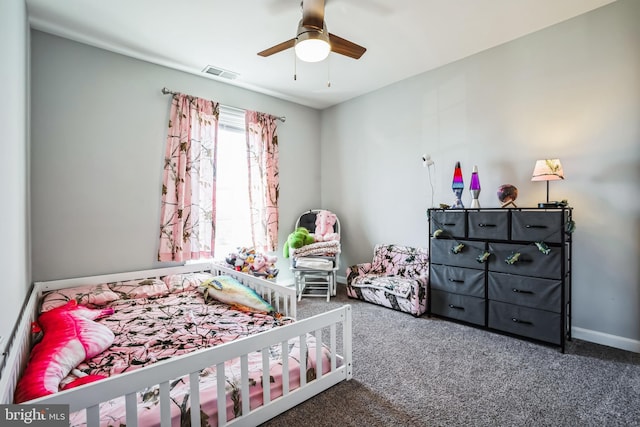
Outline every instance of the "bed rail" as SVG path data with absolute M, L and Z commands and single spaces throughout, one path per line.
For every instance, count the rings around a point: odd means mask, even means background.
M 317 357 L 320 361 L 321 343 L 330 350 L 330 370 L 322 375 L 322 369 L 317 370 L 317 378 L 306 382 L 307 360 L 300 360 L 300 385 L 293 390 L 288 390 L 289 378 L 288 369 L 283 369 L 283 395 L 272 400 L 269 387 L 264 387 L 263 405 L 253 410 L 249 408 L 249 385 L 243 368 L 241 393 L 243 405 L 242 415 L 230 421 L 226 421 L 226 410 L 224 406 L 218 406 L 218 425 L 257 425 L 298 404 L 341 381 L 352 379 L 352 332 L 351 305 L 346 305 L 340 308 L 242 339 L 161 362 L 130 372 L 31 401 L 30 404 L 70 404 L 70 412 L 86 409 L 87 426 L 99 426 L 99 404 L 124 395 L 127 402 L 127 425 L 137 426 L 136 393 L 149 387 L 160 386 L 160 405 L 169 405 L 169 381 L 189 375 L 191 386 L 191 405 L 197 407 L 199 400 L 197 381 L 200 370 L 216 365 L 218 378 L 217 396 L 225 396 L 224 362 L 238 357 L 246 368 L 247 354 L 257 351 L 263 353 L 263 371 L 267 377 L 262 380 L 269 383 L 266 353 L 271 345 L 280 344 L 285 355 L 288 350 L 288 341 L 297 338 L 303 342 L 307 334 L 315 335 Z M 191 411 L 191 425 L 200 425 L 200 411 Z M 164 415 L 161 426 L 170 426 L 171 420 Z M 227 400 L 218 398 L 218 405 L 225 405 Z M 342 345 L 338 349 L 338 339 Z
M 294 288 L 287 287 L 266 279 L 237 271 L 229 267 L 214 263 L 208 262 L 206 263 L 197 263 L 180 266 L 130 272 L 90 276 L 41 282 L 35 282 L 35 291 L 40 298 L 43 292 L 84 285 L 90 285 L 151 278 L 160 278 L 166 275 L 195 272 L 210 272 L 217 275 L 222 274 L 232 276 L 245 285 L 252 288 L 263 298 L 272 304 L 275 310 L 286 316 L 296 318 L 296 292 Z
M 212 264 L 208 262 L 206 263 L 200 263 L 188 264 L 179 266 L 127 272 L 98 275 L 56 280 L 35 282 L 36 291 L 40 297 L 42 292 L 84 285 L 93 285 L 103 283 L 153 278 L 160 278 L 167 275 L 194 272 L 206 272 L 211 271 Z
M 17 382 L 26 365 L 29 353 L 32 345 L 30 332 L 31 328 L 31 323 L 35 320 L 38 301 L 38 299 L 33 291 L 27 297 L 25 304 L 18 320 L 2 354 L 2 358 L 0 361 L 0 404 L 9 404 L 13 403 L 13 398 Z
M 275 310 L 287 316 L 297 318 L 296 306 L 297 300 L 295 287 L 290 287 L 279 284 L 273 281 L 239 272 L 229 267 L 217 264 L 211 265 L 213 274 L 225 274 L 233 277 L 247 286 L 253 289 L 266 300 L 273 305 Z

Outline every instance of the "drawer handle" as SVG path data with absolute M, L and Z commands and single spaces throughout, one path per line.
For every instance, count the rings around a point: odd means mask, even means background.
M 483 228 L 488 227 L 496 227 L 496 225 L 494 224 L 478 223 L 479 227 Z
M 529 294 L 533 294 L 533 292 L 532 291 L 524 290 L 520 290 L 516 288 L 512 288 L 512 291 L 515 293 Z
M 450 278 L 448 279 L 450 282 L 459 283 L 464 283 L 464 280 L 458 279 L 454 279 Z
M 449 304 L 448 306 L 453 309 L 462 310 L 464 310 L 464 307 L 460 306 L 452 305 L 454 304 Z
M 454 226 L 457 224 L 453 223 L 444 223 L 445 226 Z
M 548 227 L 545 225 L 539 225 L 531 224 L 527 224 L 526 226 L 525 224 L 525 228 L 544 229 Z
M 533 323 L 529 321 L 522 320 L 515 318 L 510 319 L 515 323 L 517 323 L 527 325 L 532 325 Z

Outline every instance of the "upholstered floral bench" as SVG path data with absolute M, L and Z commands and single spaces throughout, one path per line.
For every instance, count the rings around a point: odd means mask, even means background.
M 347 283 L 346 287 L 348 296 L 418 316 L 422 315 L 427 310 L 427 289 L 429 258 L 427 249 L 390 244 L 388 245 L 375 245 L 372 263 L 363 263 L 351 266 L 347 270 Z

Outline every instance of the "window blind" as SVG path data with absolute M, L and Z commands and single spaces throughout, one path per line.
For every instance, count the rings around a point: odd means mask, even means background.
M 245 124 L 245 110 L 227 106 L 220 105 L 219 110 L 219 128 L 229 131 L 236 132 L 245 132 L 246 127 Z

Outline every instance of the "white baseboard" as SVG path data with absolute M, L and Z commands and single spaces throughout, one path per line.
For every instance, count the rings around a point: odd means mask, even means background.
M 620 349 L 637 353 L 640 353 L 640 341 L 605 333 L 572 326 L 572 337 L 578 339 Z M 339 276 L 338 274 L 337 279 L 338 283 L 346 283 L 346 276 Z
M 640 341 L 596 331 L 576 327 L 572 327 L 571 332 L 573 338 L 621 349 L 637 353 L 640 353 Z

